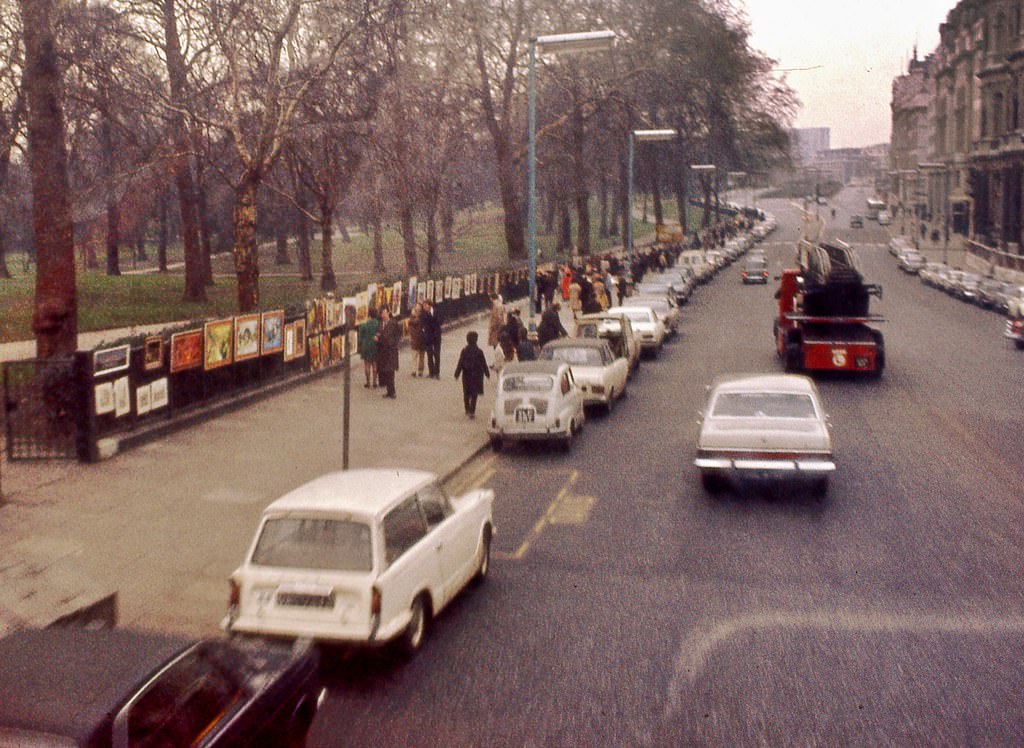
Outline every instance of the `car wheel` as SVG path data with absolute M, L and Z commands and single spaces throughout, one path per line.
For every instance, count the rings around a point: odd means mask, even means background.
M 490 561 L 491 530 L 488 525 L 483 531 L 480 542 L 480 546 L 477 570 L 473 578 L 472 582 L 474 586 L 481 584 L 487 577 L 489 573 Z
M 802 349 L 800 343 L 798 342 L 787 342 L 785 346 L 785 351 L 784 355 L 785 367 L 786 372 L 799 372 L 802 368 Z
M 814 496 L 819 498 L 823 497 L 827 494 L 829 483 L 828 477 L 819 477 L 814 480 L 811 489 Z
M 1015 340 L 1015 345 L 1018 350 L 1024 349 L 1024 339 L 1017 339 L 1019 340 Z
M 605 404 L 604 410 L 606 415 L 611 415 L 614 409 L 615 405 L 616 397 L 613 387 L 609 392 L 608 400 Z
M 571 448 L 572 440 L 574 432 L 574 422 L 572 422 L 564 437 L 561 438 L 559 442 L 559 448 L 564 452 L 569 452 Z
M 885 367 L 885 349 L 884 338 L 881 331 L 873 330 L 872 335 L 876 344 L 875 363 L 874 369 L 871 373 L 874 378 L 881 378 Z
M 708 470 L 701 471 L 701 480 L 702 486 L 708 493 L 717 493 L 723 490 L 725 486 L 725 480 L 723 476 L 716 471 Z
M 426 637 L 428 622 L 428 614 L 422 593 L 412 603 L 410 620 L 400 637 L 399 643 L 402 653 L 408 657 L 416 653 L 421 647 Z
M 490 446 L 494 452 L 500 452 L 503 446 L 503 442 L 502 438 L 498 437 L 492 437 L 490 440 Z

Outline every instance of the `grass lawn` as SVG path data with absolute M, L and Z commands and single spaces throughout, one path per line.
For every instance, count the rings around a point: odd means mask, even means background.
M 184 277 L 181 269 L 164 274 L 154 273 L 108 276 L 101 270 L 77 270 L 79 332 L 234 315 L 237 310 L 237 288 L 231 255 L 223 255 L 213 258 L 215 285 L 207 289 L 208 301 L 200 303 L 183 302 Z M 442 252 L 434 264 L 434 275 L 476 272 L 508 266 L 500 208 L 486 208 L 461 213 L 458 220 L 454 252 Z M 385 274 L 372 273 L 372 237 L 352 231 L 350 244 L 342 242 L 336 231 L 333 246 L 333 264 L 340 292 L 347 294 L 370 283 L 406 277 L 401 238 L 397 231 L 389 230 L 384 235 Z M 304 282 L 298 278 L 294 242 L 289 243 L 290 265 L 276 265 L 274 243 L 261 246 L 260 269 L 260 297 L 263 310 L 289 307 L 320 294 L 321 241 L 316 236 L 311 245 L 314 282 Z M 0 281 L 0 342 L 31 339 L 35 275 L 18 254 L 6 257 L 14 278 Z M 554 254 L 555 239 L 552 235 L 537 234 L 538 262 L 565 259 Z M 654 226 L 638 221 L 634 221 L 634 242 L 638 246 L 653 238 Z M 598 253 L 622 243 L 620 238 L 598 238 L 596 224 L 592 230 L 592 251 Z M 121 262 L 122 272 L 133 268 L 126 249 Z M 418 255 L 420 275 L 425 275 L 425 259 L 421 250 Z M 180 257 L 180 248 L 169 249 L 169 263 Z M 155 249 L 145 265 L 155 267 Z M 425 244 L 421 237 L 416 238 L 418 246 Z

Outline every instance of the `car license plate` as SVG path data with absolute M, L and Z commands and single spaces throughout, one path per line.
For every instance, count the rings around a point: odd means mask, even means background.
M 535 410 L 531 408 L 520 408 L 515 411 L 515 421 L 518 423 L 532 423 L 535 419 Z

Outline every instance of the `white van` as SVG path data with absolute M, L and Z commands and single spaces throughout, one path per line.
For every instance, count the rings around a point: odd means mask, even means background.
M 704 250 L 686 250 L 681 252 L 675 264 L 681 268 L 689 268 L 693 272 L 697 282 L 700 283 L 706 282 L 711 276 L 711 269 L 707 262 Z

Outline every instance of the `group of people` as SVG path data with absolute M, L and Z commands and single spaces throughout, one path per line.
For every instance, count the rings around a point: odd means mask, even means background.
M 360 325 L 357 332 L 357 351 L 363 363 L 366 388 L 385 387 L 384 398 L 396 399 L 395 375 L 399 368 L 398 349 L 403 335 L 402 324 L 393 317 L 389 308 L 383 306 L 380 310 L 371 307 L 367 320 Z M 425 300 L 415 305 L 409 318 L 409 336 L 413 357 L 412 376 L 440 379 L 440 354 L 442 335 L 440 319 L 431 301 Z

